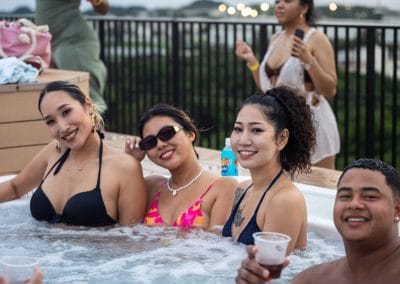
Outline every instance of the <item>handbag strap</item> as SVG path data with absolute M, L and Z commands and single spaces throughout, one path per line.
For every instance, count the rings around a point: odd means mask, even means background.
M 37 32 L 45 33 L 49 32 L 49 26 L 47 25 L 39 25 L 39 26 L 35 24 L 31 21 L 25 18 L 21 18 L 15 21 L 20 24 L 20 25 L 24 27 L 28 27 Z
M 33 54 L 31 53 L 35 50 L 37 43 L 37 39 L 36 34 L 37 34 L 35 30 L 31 28 L 22 26 L 24 27 L 21 27 L 21 31 L 27 33 L 25 34 L 30 34 L 30 38 L 31 44 L 30 48 L 22 55 L 18 58 L 21 60 L 26 61 L 24 60 Z M 22 34 L 18 36 L 18 37 L 21 42 L 23 42 Z

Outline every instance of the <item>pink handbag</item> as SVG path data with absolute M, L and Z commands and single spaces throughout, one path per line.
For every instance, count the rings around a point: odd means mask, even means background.
M 23 18 L 13 22 L 0 21 L 0 57 L 4 58 L 14 56 L 35 67 L 41 71 L 49 66 L 51 59 L 51 39 L 52 37 L 48 30 L 49 30 L 48 25 L 37 26 L 27 19 Z

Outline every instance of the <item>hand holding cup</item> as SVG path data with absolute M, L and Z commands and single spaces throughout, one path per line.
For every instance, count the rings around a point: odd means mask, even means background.
M 275 279 L 280 277 L 283 264 L 286 254 L 287 247 L 291 239 L 290 237 L 284 234 L 279 233 L 275 232 L 258 232 L 253 234 L 254 241 L 258 251 L 255 256 L 255 260 L 261 265 L 270 271 L 270 278 Z
M 8 280 L 8 282 L 12 284 L 17 283 L 25 283 L 33 277 L 34 273 L 34 268 L 39 264 L 36 258 L 24 256 L 5 256 L 0 259 L 1 274 Z

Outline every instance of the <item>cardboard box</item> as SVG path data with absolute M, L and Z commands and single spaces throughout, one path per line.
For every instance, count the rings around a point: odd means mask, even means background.
M 78 85 L 84 92 L 89 93 L 89 74 L 85 72 L 81 72 L 51 69 L 46 69 L 38 78 L 38 83 L 30 84 L 18 84 L 0 85 L 0 175 L 11 174 L 18 173 L 33 157 L 42 147 L 51 141 L 51 137 L 38 109 L 38 100 L 40 92 L 47 83 L 58 80 L 63 80 Z

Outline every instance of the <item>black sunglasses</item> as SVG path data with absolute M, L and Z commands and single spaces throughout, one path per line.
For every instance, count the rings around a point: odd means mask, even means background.
M 162 128 L 161 128 L 157 134 L 158 135 L 150 135 L 142 139 L 139 143 L 141 150 L 145 151 L 149 150 L 153 148 L 157 145 L 157 139 L 159 139 L 164 142 L 168 141 L 174 137 L 176 133 L 183 129 L 183 127 L 181 126 L 166 126 Z

